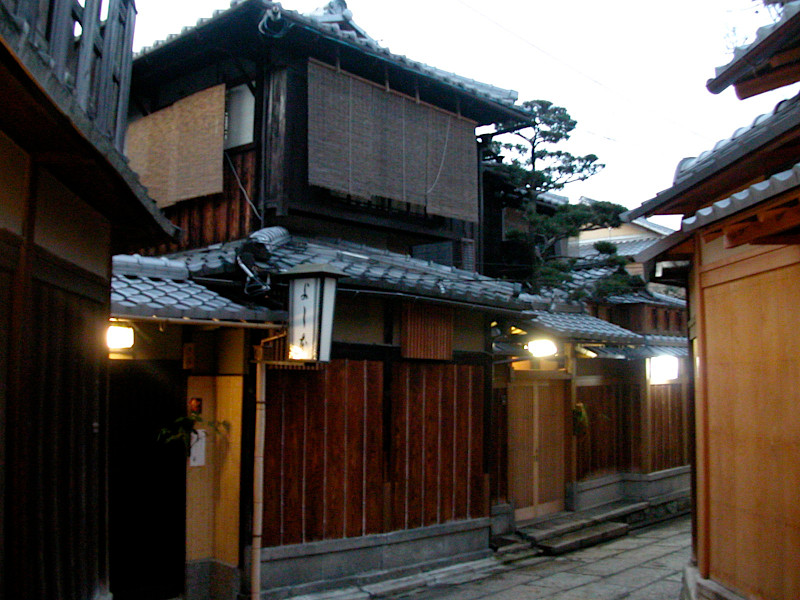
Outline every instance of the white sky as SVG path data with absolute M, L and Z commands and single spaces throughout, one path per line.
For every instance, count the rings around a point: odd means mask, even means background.
M 730 61 L 732 47 L 752 40 L 758 26 L 771 22 L 770 13 L 756 0 L 493 0 L 487 3 L 476 0 L 347 0 L 356 23 L 393 52 L 477 80 L 518 91 L 521 99 L 546 99 L 565 107 L 579 124 L 565 148 L 577 154 L 596 153 L 607 168 L 586 182 L 569 185 L 562 193 L 575 200 L 582 195 L 634 207 L 670 186 L 679 159 L 696 155 L 773 108 L 778 101 L 798 93 L 795 85 L 741 102 L 730 89 L 715 97 L 705 89 L 705 81 L 714 75 L 714 68 Z M 137 0 L 138 14 L 134 49 L 148 45 L 229 5 L 225 0 Z M 283 7 L 309 13 L 327 0 L 285 0 Z

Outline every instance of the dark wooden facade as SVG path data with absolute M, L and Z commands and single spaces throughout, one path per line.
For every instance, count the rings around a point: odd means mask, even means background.
M 485 366 L 401 361 L 388 364 L 380 361 L 337 359 L 320 371 L 271 371 L 267 378 L 269 388 L 265 458 L 264 546 L 274 546 L 342 538 L 409 529 L 464 519 L 488 516 L 487 483 L 484 473 L 484 396 Z
M 153 205 L 140 189 L 132 188 L 133 176 L 118 153 L 126 113 L 135 7 L 131 0 L 110 0 L 104 13 L 100 2 L 0 0 L 0 187 L 0 524 L 0 598 L 56 598 L 88 600 L 109 596 L 107 471 L 108 409 L 106 391 L 104 333 L 109 315 L 110 253 L 166 238 L 166 221 L 158 222 Z
M 576 400 L 585 406 L 588 419 L 588 427 L 585 433 L 577 436 L 577 481 L 617 472 L 631 472 L 648 473 L 687 465 L 690 461 L 689 446 L 688 384 L 684 383 L 651 385 L 647 386 L 635 383 L 606 384 L 577 386 Z
M 7 598 L 91 598 L 108 585 L 105 514 L 106 456 L 103 336 L 108 315 L 107 282 L 80 270 L 40 249 L 26 249 L 21 241 L 2 236 L 3 256 L 0 266 L 0 282 L 3 310 L 0 316 L 0 342 L 3 348 L 3 410 L 4 494 L 3 507 L 4 590 Z M 9 258 L 15 256 L 25 264 L 14 264 Z
M 253 97 L 252 143 L 224 149 L 224 155 L 212 159 L 224 175 L 223 192 L 183 200 L 165 207 L 168 216 L 184 233 L 173 245 L 144 250 L 150 253 L 188 249 L 239 238 L 265 226 L 282 225 L 299 234 L 337 236 L 428 258 L 433 248 L 438 261 L 473 268 L 481 251 L 477 146 L 472 138 L 474 127 L 489 118 L 472 102 L 461 104 L 412 80 L 393 66 L 376 70 L 370 62 L 321 42 L 310 48 L 295 27 L 285 38 L 270 39 L 258 34 L 256 25 L 264 9 L 260 3 L 246 2 L 208 25 L 202 37 L 190 34 L 167 49 L 157 49 L 134 61 L 130 115 L 134 123 L 212 86 L 224 84 L 227 90 L 247 84 Z M 364 118 L 349 114 L 339 103 L 349 88 L 360 90 L 354 110 L 361 110 Z M 391 111 L 392 119 L 371 119 L 372 103 L 403 106 L 403 110 Z M 348 155 L 352 159 L 339 170 L 327 163 L 344 160 Z M 408 138 L 402 152 L 399 148 L 401 129 Z M 364 153 L 370 164 L 351 163 Z M 146 182 L 147 170 L 134 164 Z M 337 119 L 326 118 L 327 112 L 336 111 Z M 425 138 L 432 130 L 439 138 Z M 228 37 L 237 30 L 236 43 Z M 318 71 L 329 74 L 320 81 Z
M 593 305 L 589 307 L 592 315 L 638 333 L 675 336 L 685 336 L 687 332 L 687 313 L 686 308 L 666 306 L 644 302 L 636 304 L 627 304 Z

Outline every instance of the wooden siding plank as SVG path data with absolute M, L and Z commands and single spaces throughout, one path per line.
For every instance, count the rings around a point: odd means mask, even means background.
M 407 406 L 407 429 L 405 437 L 405 443 L 407 447 L 408 467 L 407 474 L 408 481 L 406 503 L 407 516 L 406 523 L 406 528 L 413 528 L 421 526 L 423 522 L 424 476 L 423 452 L 424 448 L 424 406 L 425 402 L 424 391 L 424 367 L 418 364 L 414 364 L 409 366 L 408 394 L 406 398 Z
M 326 367 L 325 395 L 327 399 L 326 425 L 325 429 L 326 467 L 325 498 L 326 496 L 325 539 L 334 539 L 343 537 L 345 533 L 345 487 L 344 483 L 345 465 L 345 416 L 342 393 L 346 376 L 345 361 L 333 361 Z
M 264 460 L 263 519 L 262 546 L 266 547 L 279 545 L 283 542 L 281 537 L 283 512 L 282 492 L 284 483 L 282 475 L 282 417 L 284 398 L 288 382 L 286 372 L 273 371 L 268 374 L 267 390 L 271 390 L 265 405 L 266 417 Z
M 292 373 L 293 378 L 306 377 L 311 380 L 307 400 L 305 456 L 305 496 L 304 537 L 305 541 L 317 541 L 324 539 L 326 508 L 325 484 L 327 479 L 325 459 L 326 455 L 325 433 L 327 405 L 328 400 L 325 395 L 324 372 L 303 372 L 302 375 Z
M 442 379 L 443 365 L 430 365 L 425 369 L 424 408 L 424 486 L 425 496 L 423 506 L 423 524 L 428 525 L 440 522 L 441 504 L 441 457 L 442 453 L 441 440 L 441 430 L 442 416 L 441 412 L 442 396 Z
M 456 409 L 454 389 L 455 385 L 455 368 L 450 365 L 443 365 L 441 369 L 441 413 L 442 417 L 441 432 L 440 488 L 441 502 L 440 515 L 441 523 L 455 519 L 454 488 L 455 460 L 460 450 L 458 442 L 455 436 L 455 421 Z
M 303 519 L 304 511 L 302 490 L 304 475 L 303 463 L 307 384 L 307 379 L 294 381 L 286 391 L 282 408 L 282 434 L 283 442 L 282 446 L 283 512 L 283 527 L 282 544 L 294 544 L 303 542 Z
M 391 394 L 392 416 L 392 426 L 390 447 L 391 467 L 392 502 L 392 512 L 390 530 L 406 529 L 406 515 L 407 511 L 406 502 L 408 483 L 407 471 L 408 465 L 407 446 L 406 441 L 408 425 L 408 392 L 407 388 L 409 379 L 408 366 L 403 363 L 394 363 L 392 367 Z
M 462 365 L 454 365 L 455 377 L 453 392 L 455 405 L 455 433 L 458 450 L 454 457 L 454 519 L 464 519 L 468 517 L 470 500 L 468 483 L 471 448 L 468 447 L 470 432 L 471 391 L 469 387 L 470 379 L 469 367 Z
M 365 361 L 364 381 L 365 395 L 365 452 L 366 458 L 364 480 L 364 495 L 365 499 L 364 520 L 364 534 L 380 533 L 384 530 L 384 467 L 383 436 L 388 434 L 383 433 L 383 364 L 375 361 Z
M 470 413 L 471 417 L 470 436 L 470 463 L 469 476 L 470 518 L 476 518 L 488 516 L 488 506 L 486 500 L 486 478 L 484 472 L 484 369 L 479 366 L 470 366 L 471 409 Z
M 346 418 L 346 430 L 345 443 L 346 455 L 345 500 L 347 508 L 345 518 L 345 528 L 347 537 L 364 535 L 364 491 L 365 461 L 365 396 L 364 375 L 368 365 L 363 361 L 346 361 L 346 377 L 344 394 Z

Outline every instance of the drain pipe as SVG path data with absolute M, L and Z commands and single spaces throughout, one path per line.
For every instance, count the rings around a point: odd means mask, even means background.
M 253 490 L 253 521 L 250 582 L 251 590 L 251 600 L 260 600 L 261 584 L 261 550 L 263 527 L 263 492 L 266 415 L 265 367 L 262 361 L 257 361 L 257 368 L 254 465 Z

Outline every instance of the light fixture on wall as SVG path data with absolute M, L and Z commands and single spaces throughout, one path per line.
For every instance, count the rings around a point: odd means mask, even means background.
M 558 350 L 556 343 L 552 340 L 548 338 L 537 338 L 527 343 L 524 347 L 534 358 L 543 358 L 553 356 L 557 354 Z
M 648 362 L 649 372 L 649 379 L 651 384 L 667 383 L 678 379 L 679 375 L 679 360 L 676 356 L 666 355 L 659 355 L 650 358 Z
M 290 278 L 289 287 L 288 356 L 289 360 L 325 362 L 329 361 L 331 344 L 337 279 L 345 274 L 341 271 L 327 264 L 309 264 L 296 267 L 282 274 Z
M 107 330 L 106 335 L 106 343 L 109 350 L 126 350 L 133 347 L 135 340 L 134 329 L 129 325 L 119 322 L 112 321 Z

